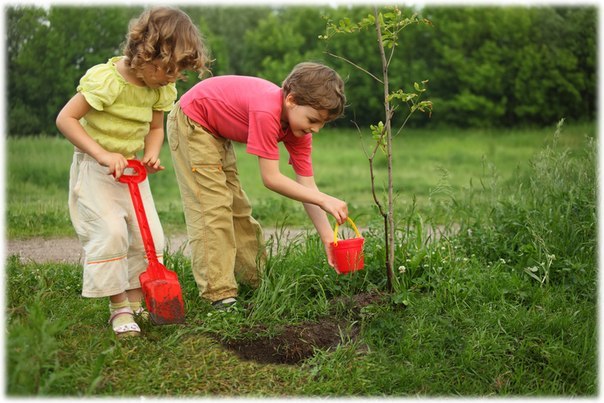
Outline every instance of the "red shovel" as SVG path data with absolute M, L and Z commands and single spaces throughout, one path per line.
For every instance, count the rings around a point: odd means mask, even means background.
M 128 167 L 135 171 L 134 175 L 124 173 L 118 180 L 128 185 L 133 204 L 143 241 L 148 261 L 148 269 L 139 276 L 146 304 L 151 320 L 158 325 L 180 323 L 184 322 L 184 306 L 181 289 L 176 272 L 167 269 L 157 258 L 154 243 L 141 197 L 138 184 L 146 179 L 147 174 L 145 168 L 139 160 L 128 160 Z

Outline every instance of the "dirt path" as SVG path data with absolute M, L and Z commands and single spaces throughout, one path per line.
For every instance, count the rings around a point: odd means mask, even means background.
M 25 240 L 5 240 L 5 254 L 6 258 L 15 255 L 19 256 L 22 262 L 33 262 L 42 263 L 53 262 L 76 263 L 81 261 L 83 252 L 80 244 L 77 238 L 73 237 L 65 237 L 61 238 L 33 238 Z M 184 247 L 183 253 L 188 256 L 190 252 L 188 248 L 186 234 L 178 234 L 167 237 L 167 243 L 169 251 L 177 251 Z M 307 232 L 308 230 L 293 228 L 278 230 L 270 228 L 264 228 L 265 239 L 268 239 L 279 231 L 279 236 L 287 239 L 291 239 L 299 236 Z M 443 226 L 427 232 L 434 239 L 438 239 L 444 234 L 455 232 L 459 231 L 459 227 L 456 223 L 448 228 Z M 358 228 L 362 232 L 366 229 Z
M 64 237 L 60 238 L 34 238 L 23 240 L 5 240 L 5 254 L 6 258 L 15 255 L 19 256 L 22 262 L 32 262 L 43 263 L 52 262 L 75 263 L 80 262 L 83 256 L 83 252 L 80 244 L 77 238 L 73 237 Z M 186 234 L 179 234 L 167 237 L 167 243 L 169 251 L 177 251 L 184 247 L 183 251 L 185 255 L 189 254 Z M 305 232 L 305 230 L 297 229 L 288 229 L 284 231 L 283 236 L 292 238 Z M 266 240 L 277 232 L 273 229 L 264 229 L 265 236 Z

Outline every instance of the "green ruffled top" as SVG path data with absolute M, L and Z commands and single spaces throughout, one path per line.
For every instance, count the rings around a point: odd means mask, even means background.
M 107 151 L 120 153 L 127 158 L 133 158 L 136 153 L 144 149 L 144 140 L 149 131 L 153 111 L 171 111 L 177 96 L 176 88 L 174 83 L 155 89 L 136 85 L 127 81 L 117 70 L 116 64 L 123 56 L 110 58 L 107 63 L 97 65 L 89 69 L 81 79 L 77 91 L 81 93 L 90 105 L 91 109 L 80 121 L 87 133 Z

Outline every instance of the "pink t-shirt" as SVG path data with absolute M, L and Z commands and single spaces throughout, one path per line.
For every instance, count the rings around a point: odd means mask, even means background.
M 294 136 L 290 129 L 282 130 L 281 117 L 283 102 L 282 88 L 262 78 L 229 75 L 231 76 L 217 76 L 203 80 L 180 97 L 180 107 L 187 116 L 207 129 L 214 135 L 247 144 L 246 151 L 251 154 L 268 159 L 279 160 L 278 142 L 282 141 L 290 155 L 289 162 L 297 174 L 303 176 L 313 176 L 311 157 L 312 134 L 299 137 Z

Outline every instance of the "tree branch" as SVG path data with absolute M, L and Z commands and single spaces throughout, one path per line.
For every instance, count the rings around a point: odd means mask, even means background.
M 327 51 L 323 52 L 331 56 L 344 61 L 350 64 L 360 70 L 364 72 L 383 85 L 383 81 L 365 69 L 349 60 L 348 59 L 338 55 L 333 54 Z

